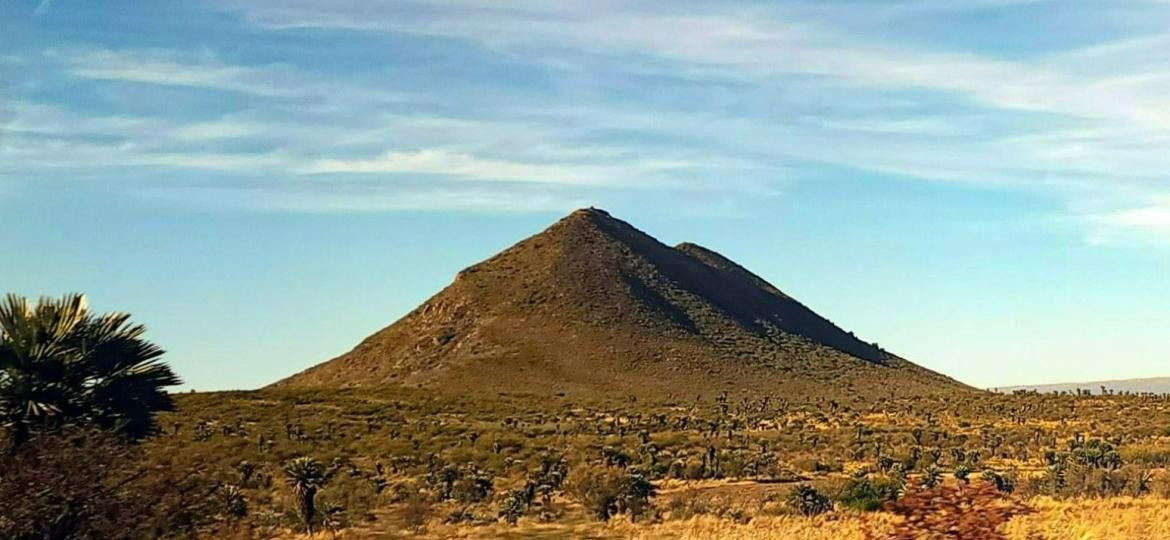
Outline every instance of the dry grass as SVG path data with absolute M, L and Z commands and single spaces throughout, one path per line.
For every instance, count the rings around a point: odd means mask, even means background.
M 465 531 L 457 536 L 485 538 L 503 533 L 516 538 L 592 537 L 597 538 L 627 538 L 635 540 L 669 539 L 686 540 L 724 539 L 728 540 L 771 539 L 798 540 L 863 540 L 867 529 L 880 534 L 893 526 L 895 518 L 887 514 L 841 514 L 811 518 L 795 516 L 758 516 L 746 524 L 713 516 L 702 516 L 653 524 L 633 524 L 619 518 L 607 525 L 586 526 L 582 523 L 568 529 L 546 525 L 519 530 Z M 1030 501 L 1037 513 L 1012 519 L 1003 530 L 1011 540 L 1158 540 L 1170 538 L 1170 501 L 1156 498 L 1134 499 L 1130 498 L 1088 499 L 1061 501 L 1042 498 Z M 443 533 L 455 532 L 449 529 Z
M 665 539 L 692 540 L 718 539 L 737 540 L 774 539 L 797 540 L 814 540 L 827 539 L 842 540 L 863 539 L 867 527 L 883 530 L 888 527 L 890 517 L 882 513 L 866 516 L 848 515 L 808 518 L 793 516 L 759 516 L 747 524 L 739 524 L 733 521 L 712 516 L 700 516 L 684 520 L 672 521 L 651 525 L 633 525 L 623 522 L 611 523 L 610 528 L 624 538 L 640 540 Z
M 1006 530 L 1012 539 L 1042 538 L 1054 540 L 1149 540 L 1170 538 L 1170 501 L 1158 498 L 1145 498 L 1116 497 L 1103 499 L 1085 499 L 1066 501 L 1056 501 L 1046 498 L 1034 499 L 1031 503 L 1038 512 L 1032 515 L 1020 517 L 1008 523 Z
M 1037 513 L 1015 518 L 1003 529 L 1011 540 L 1153 540 L 1170 539 L 1170 502 L 1162 498 L 1118 498 L 1060 501 L 1044 498 L 1029 501 Z M 723 539 L 862 540 L 867 528 L 876 532 L 888 530 L 893 524 L 893 516 L 878 514 L 850 514 L 816 518 L 805 518 L 793 516 L 759 516 L 746 525 L 711 516 L 703 516 L 651 525 L 632 525 L 621 521 L 608 527 L 621 537 L 646 540 L 664 538 L 684 540 Z
M 620 516 L 607 524 L 581 519 L 572 519 L 555 523 L 541 523 L 525 517 L 516 528 L 499 523 L 475 526 L 432 523 L 417 535 L 400 531 L 387 531 L 379 527 L 350 529 L 338 537 L 345 539 L 386 538 L 541 539 L 576 538 L 651 540 L 748 540 L 765 539 L 788 540 L 864 540 L 867 529 L 878 538 L 894 527 L 896 517 L 883 513 L 868 514 L 840 512 L 813 518 L 783 515 L 758 515 L 745 524 L 730 519 L 707 515 L 650 524 L 632 523 Z M 1116 497 L 1105 499 L 1082 499 L 1063 501 L 1041 498 L 1028 501 L 1037 513 L 1012 519 L 1004 529 L 1010 540 L 1170 540 L 1170 501 L 1160 498 L 1141 498 Z M 286 538 L 308 538 L 294 535 Z

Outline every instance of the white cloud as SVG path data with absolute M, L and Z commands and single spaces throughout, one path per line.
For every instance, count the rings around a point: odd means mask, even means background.
M 251 138 L 263 135 L 281 127 L 268 125 L 264 123 L 226 118 L 221 118 L 214 120 L 194 122 L 180 126 L 173 130 L 171 134 L 177 139 L 191 141 L 211 141 L 215 140 Z M 282 126 L 286 129 L 290 126 Z
M 289 67 L 280 65 L 244 66 L 225 63 L 212 54 L 189 55 L 162 50 L 69 50 L 55 49 L 47 52 L 49 58 L 63 63 L 73 76 L 87 79 L 131 82 L 170 86 L 191 87 L 236 92 L 266 97 L 292 96 L 302 92 L 297 76 Z
M 367 183 L 342 190 L 327 186 L 313 185 L 230 188 L 216 187 L 160 187 L 142 191 L 138 195 L 156 200 L 189 205 L 205 206 L 209 209 L 237 208 L 281 212 L 316 213 L 349 213 L 397 211 L 443 211 L 505 213 L 561 212 L 590 205 L 588 199 L 557 192 L 544 191 L 445 186 L 424 188 Z
M 469 180 L 594 185 L 627 183 L 633 180 L 644 179 L 646 174 L 693 167 L 692 163 L 661 160 L 625 161 L 619 166 L 607 166 L 592 164 L 564 164 L 524 162 L 480 157 L 444 149 L 426 149 L 417 151 L 391 151 L 371 159 L 330 159 L 317 162 L 307 168 L 305 173 L 407 173 L 450 176 Z
M 810 161 L 926 179 L 1058 192 L 1077 210 L 1083 197 L 1110 199 L 1115 207 L 1136 208 L 1165 187 L 1170 130 L 1170 35 L 1144 35 L 1098 46 L 1012 60 L 909 43 L 894 35 L 859 35 L 838 24 L 840 17 L 896 17 L 989 8 L 1028 0 L 904 1 L 863 8 L 802 1 L 775 6 L 732 4 L 693 6 L 685 12 L 647 3 L 442 0 L 427 2 L 293 1 L 241 1 L 222 4 L 267 30 L 334 28 L 397 33 L 404 40 L 423 35 L 459 39 L 551 79 L 549 96 L 466 91 L 467 101 L 406 91 L 391 78 L 355 76 L 339 80 L 288 63 L 233 64 L 214 52 L 61 48 L 48 57 L 77 78 L 238 92 L 249 102 L 245 110 L 218 117 L 166 121 L 125 115 L 59 115 L 30 108 L 7 126 L 10 131 L 44 135 L 43 139 L 8 137 L 7 156 L 24 156 L 15 166 L 152 166 L 329 177 L 431 175 L 464 181 L 578 186 L 582 191 L 603 186 L 757 189 L 767 176 Z M 667 78 L 693 101 L 681 105 L 652 92 L 614 99 L 605 83 L 634 77 Z M 79 134 L 119 138 L 101 142 L 70 140 Z M 1085 219 L 1093 227 L 1105 226 L 1100 218 Z
M 1088 216 L 1099 225 L 1090 238 L 1092 242 L 1101 244 L 1154 243 L 1170 243 L 1170 194 L 1152 198 L 1144 204 L 1138 206 L 1120 209 Z

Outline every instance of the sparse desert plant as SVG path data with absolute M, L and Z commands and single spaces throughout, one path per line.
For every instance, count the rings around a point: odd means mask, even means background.
M 461 503 L 480 502 L 489 499 L 493 491 L 494 481 L 491 473 L 479 468 L 474 463 L 470 463 L 459 469 L 450 491 L 450 496 Z
M 433 509 L 432 504 L 428 501 L 418 497 L 407 500 L 399 510 L 399 515 L 404 525 L 411 530 L 419 530 L 426 525 L 432 515 Z
M 901 479 L 897 477 L 887 476 L 872 477 L 862 472 L 849 479 L 836 498 L 837 502 L 847 508 L 870 512 L 879 510 L 885 503 L 896 499 L 904 487 Z
M 629 514 L 631 521 L 635 521 L 645 512 L 649 505 L 650 499 L 655 496 L 656 491 L 653 485 L 641 471 L 635 470 L 629 472 L 623 483 L 618 499 L 618 512 Z
M 978 471 L 992 465 L 1019 496 L 1045 495 L 1075 506 L 1082 496 L 1122 500 L 1121 495 L 1170 493 L 1166 479 L 1141 474 L 1144 463 L 1134 460 L 1113 471 L 1100 438 L 1123 457 L 1132 444 L 1152 453 L 1166 444 L 1166 415 L 1140 411 L 1170 411 L 1170 399 L 1143 397 L 1002 396 L 952 397 L 949 403 L 893 396 L 885 403 L 864 404 L 842 399 L 836 413 L 826 403 L 774 400 L 764 412 L 752 401 L 730 395 L 725 418 L 712 407 L 656 404 L 651 401 L 544 402 L 523 396 L 455 397 L 429 393 L 424 389 L 397 388 L 348 390 L 299 389 L 176 395 L 179 413 L 163 413 L 159 422 L 175 428 L 143 443 L 148 466 L 185 473 L 206 457 L 214 481 L 236 483 L 247 496 L 248 515 L 234 522 L 233 531 L 272 537 L 291 526 L 302 529 L 291 498 L 271 489 L 271 471 L 280 474 L 289 457 L 311 452 L 337 472 L 317 496 L 344 506 L 349 521 L 374 534 L 399 529 L 406 520 L 397 518 L 405 502 L 421 496 L 457 519 L 450 523 L 424 519 L 440 537 L 472 524 L 502 534 L 510 512 L 501 515 L 511 488 L 518 490 L 512 512 L 539 519 L 541 528 L 559 533 L 585 535 L 629 527 L 636 537 L 652 538 L 659 525 L 646 523 L 650 508 L 639 506 L 642 497 L 610 498 L 607 515 L 629 513 L 636 519 L 582 524 L 581 514 L 599 515 L 592 505 L 559 504 L 561 495 L 581 501 L 564 483 L 569 467 L 638 472 L 675 502 L 660 506 L 676 530 L 686 521 L 719 523 L 731 537 L 751 538 L 770 527 L 818 523 L 893 523 L 891 514 L 845 512 L 819 519 L 807 519 L 784 503 L 788 488 L 765 480 L 773 461 L 760 452 L 763 437 L 778 470 L 804 469 L 786 479 L 809 483 L 834 499 L 843 492 L 849 477 L 839 480 L 835 470 L 872 462 L 858 501 L 886 501 L 884 484 L 895 486 L 911 457 L 920 465 L 908 477 L 925 481 L 936 454 L 958 482 L 981 483 Z M 1067 480 L 1057 492 L 1044 486 L 1042 474 L 1017 474 L 1011 471 L 1042 471 L 1050 456 L 1067 462 Z M 623 470 L 615 453 L 613 467 L 583 464 L 601 460 L 603 448 L 620 449 L 635 458 Z M 758 476 L 752 480 L 720 481 L 714 471 Z M 915 453 L 910 429 L 923 425 L 923 448 Z M 239 464 L 244 459 L 257 468 L 245 486 Z M 1069 440 L 1085 450 L 1085 460 L 1072 458 Z M 989 456 L 979 465 L 968 459 L 976 447 Z M 994 435 L 1003 440 L 994 456 L 986 448 Z M 312 525 L 318 531 L 326 528 L 320 507 Z M 384 504 L 393 505 L 393 514 L 370 510 Z M 218 502 L 212 485 L 203 495 Z M 488 476 L 496 488 L 485 498 Z M 220 505 L 213 515 L 228 520 Z M 1028 515 L 1033 530 L 1044 526 Z
M 566 492 L 581 503 L 599 520 L 607 522 L 615 513 L 627 512 L 633 520 L 644 511 L 655 492 L 652 484 L 638 472 L 624 470 L 616 467 L 594 466 L 583 466 L 572 469 L 566 481 Z
M 252 478 L 256 471 L 256 466 L 252 463 L 246 460 L 241 460 L 235 467 L 240 476 L 240 485 L 247 488 L 250 484 Z
M 520 517 L 523 516 L 526 510 L 525 498 L 525 494 L 523 490 L 510 490 L 502 501 L 498 516 L 510 525 L 516 525 Z
M 787 497 L 787 502 L 788 506 L 800 514 L 806 516 L 816 516 L 833 510 L 833 504 L 830 498 L 820 493 L 809 485 L 802 484 L 792 488 Z
M 345 508 L 339 505 L 330 502 L 326 502 L 321 505 L 320 513 L 322 525 L 328 530 L 335 539 L 337 533 L 347 525 L 348 521 Z
M 247 500 L 243 492 L 238 486 L 230 484 L 226 484 L 219 487 L 217 493 L 223 513 L 229 519 L 237 519 L 245 517 L 248 513 Z
M 999 491 L 1005 493 L 1012 493 L 1015 489 L 1015 483 L 1012 477 L 998 472 L 992 469 L 985 469 L 982 473 L 982 478 L 988 481 Z
M 932 465 L 922 472 L 921 481 L 922 485 L 928 488 L 932 488 L 938 485 L 942 480 L 942 474 L 938 467 L 934 465 Z
M 965 483 L 969 483 L 969 478 L 971 471 L 970 467 L 964 465 L 960 465 L 955 468 L 953 474 L 954 478 L 958 481 Z
M 315 499 L 318 492 L 327 482 L 327 477 L 324 469 L 317 460 L 307 457 L 300 457 L 291 461 L 284 469 L 287 483 L 292 489 L 296 504 L 297 513 L 302 521 L 307 533 L 312 535 L 316 516 L 316 503 Z

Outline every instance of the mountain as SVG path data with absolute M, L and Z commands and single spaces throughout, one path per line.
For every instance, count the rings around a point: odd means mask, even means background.
M 1084 382 L 1017 386 L 996 388 L 996 392 L 1009 393 L 1019 390 L 1033 390 L 1043 393 L 1064 392 L 1075 393 L 1079 390 L 1088 391 L 1094 394 L 1101 394 L 1102 387 L 1113 393 L 1137 393 L 1170 394 L 1170 377 L 1157 377 L 1153 378 L 1141 378 Z
M 368 337 L 348 353 L 274 384 L 278 387 L 412 385 L 446 391 L 662 397 L 672 399 L 719 393 L 806 396 L 887 396 L 893 394 L 930 394 L 970 389 L 854 337 L 756 275 L 711 250 L 687 242 L 672 248 L 598 208 L 575 211 L 545 230 L 458 274 L 453 283 L 397 322 Z

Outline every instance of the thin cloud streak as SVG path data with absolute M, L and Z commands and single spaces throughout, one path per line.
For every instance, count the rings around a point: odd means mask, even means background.
M 145 198 L 174 204 L 193 205 L 209 210 L 222 210 L 229 208 L 257 211 L 308 213 L 312 214 L 367 213 L 394 211 L 433 211 L 495 213 L 526 213 L 561 212 L 590 205 L 588 199 L 552 192 L 503 190 L 499 189 L 442 187 L 422 188 L 395 188 L 391 186 L 366 184 L 342 191 L 321 186 L 224 188 L 220 187 L 163 187 L 140 191 L 138 195 Z
M 1147 35 L 1025 59 L 995 58 L 975 53 L 909 45 L 892 36 L 854 35 L 833 24 L 836 8 L 815 3 L 789 3 L 772 10 L 759 6 L 695 7 L 683 15 L 654 3 L 499 3 L 451 0 L 443 2 L 229 2 L 219 6 L 252 22 L 258 32 L 293 34 L 304 29 L 357 29 L 373 40 L 443 38 L 537 73 L 550 88 L 530 96 L 476 87 L 468 78 L 451 79 L 471 86 L 444 95 L 441 85 L 428 94 L 374 76 L 340 80 L 288 62 L 234 63 L 214 51 L 60 47 L 46 52 L 46 62 L 87 85 L 132 84 L 177 88 L 195 94 L 206 91 L 236 93 L 247 107 L 214 117 L 176 118 L 88 113 L 24 103 L 7 125 L 0 151 L 12 161 L 7 170 L 27 173 L 37 168 L 168 167 L 270 176 L 379 178 L 390 184 L 405 176 L 483 182 L 577 186 L 583 192 L 600 188 L 770 191 L 775 178 L 799 178 L 801 164 L 818 163 L 921 179 L 1006 189 L 1052 191 L 1066 198 L 1071 212 L 1091 227 L 1102 226 L 1097 216 L 1143 208 L 1150 197 L 1165 190 L 1170 134 L 1170 35 Z M 871 17 L 996 8 L 1028 2 L 974 0 L 888 4 L 863 11 Z M 614 99 L 627 79 L 652 81 L 638 99 Z
M 876 171 L 932 179 L 1064 190 L 1069 197 L 1079 196 L 1081 184 L 1096 182 L 1102 200 L 1116 199 L 1124 216 L 1125 192 L 1161 190 L 1169 160 L 1160 148 L 1170 133 L 1170 64 L 1164 52 L 1170 45 L 1170 35 L 1149 35 L 1027 60 L 992 59 L 968 53 L 918 50 L 890 43 L 861 40 L 836 32 L 806 16 L 779 21 L 757 9 L 728 7 L 717 14 L 667 15 L 644 9 L 604 9 L 572 3 L 543 8 L 491 6 L 480 2 L 456 2 L 415 14 L 398 3 L 348 12 L 343 6 L 241 2 L 233 5 L 260 26 L 271 28 L 348 28 L 374 32 L 408 32 L 452 37 L 537 58 L 566 49 L 602 54 L 635 54 L 665 59 L 698 69 L 690 74 L 767 86 L 792 76 L 826 76 L 828 83 L 871 92 L 899 89 L 957 95 L 980 107 L 1003 114 L 1021 110 L 1065 119 L 1027 131 L 974 137 L 969 126 L 955 121 L 950 125 L 922 118 L 880 118 L 863 121 L 818 119 L 812 132 L 794 132 L 759 121 L 717 118 L 706 124 L 718 133 L 737 125 L 759 136 L 746 139 L 781 141 L 789 158 L 823 161 Z M 1017 4 L 992 0 L 942 3 L 903 2 L 892 11 L 966 10 Z M 1162 232 L 1158 224 L 1131 219 L 1132 225 Z M 899 137 L 893 144 L 872 138 L 874 133 Z M 955 136 L 943 146 L 929 138 Z M 855 140 L 858 133 L 871 135 L 868 141 Z M 1112 184 L 1124 186 L 1109 196 Z

